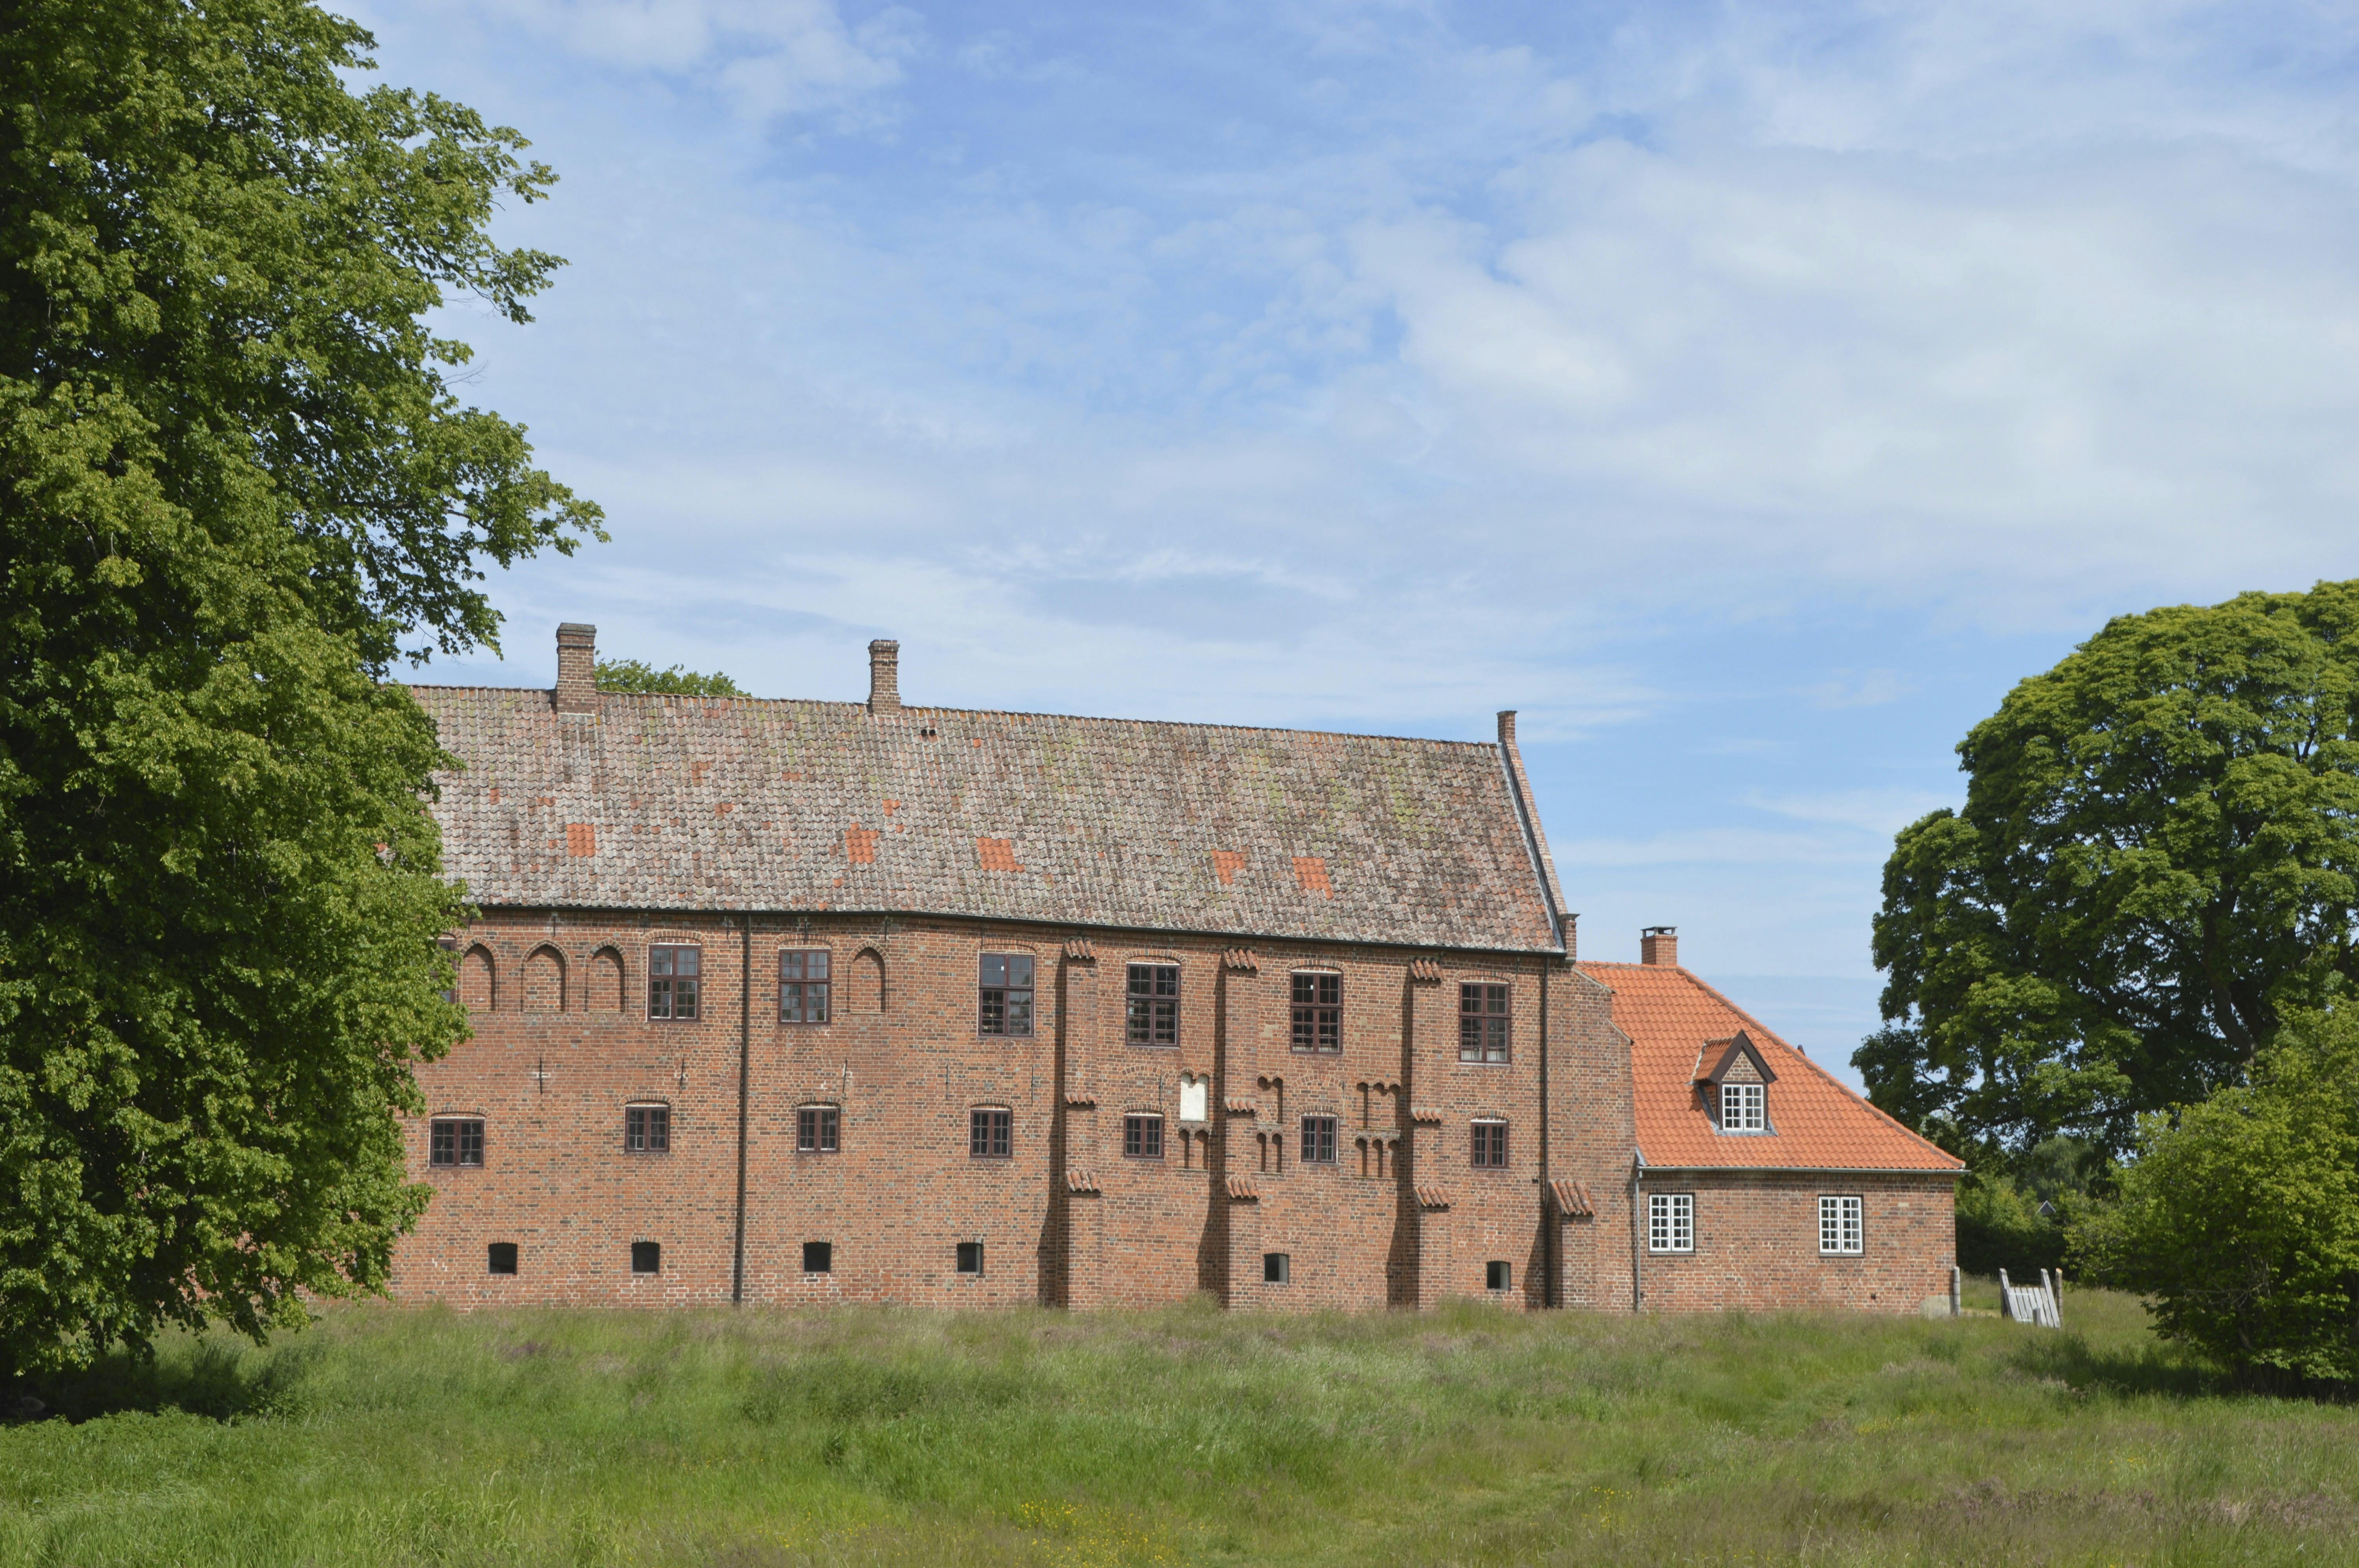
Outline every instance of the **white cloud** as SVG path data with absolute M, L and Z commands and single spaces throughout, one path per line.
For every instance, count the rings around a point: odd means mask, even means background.
M 1747 795 L 1744 804 L 1795 819 L 1846 827 L 1875 837 L 1887 850 L 1891 838 L 1901 828 L 1937 809 L 1959 805 L 1957 795 L 1902 788 L 1854 789 L 1804 795 L 1770 795 L 1758 794 Z

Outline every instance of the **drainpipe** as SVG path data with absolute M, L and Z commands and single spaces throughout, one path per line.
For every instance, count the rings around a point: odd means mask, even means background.
M 733 1304 L 742 1304 L 744 1292 L 749 1112 L 750 1052 L 751 920 L 750 914 L 741 921 L 741 1022 L 739 1101 L 737 1110 L 736 1182 L 732 1298 Z
M 1642 1210 L 1644 1161 L 1642 1152 L 1634 1149 L 1634 1160 L 1630 1185 L 1630 1211 L 1632 1225 L 1633 1314 L 1643 1311 L 1643 1228 L 1645 1222 Z

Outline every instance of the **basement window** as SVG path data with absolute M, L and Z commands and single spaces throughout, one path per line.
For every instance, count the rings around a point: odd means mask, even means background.
M 1290 1282 L 1290 1255 L 1283 1252 L 1271 1252 L 1263 1255 L 1264 1282 L 1267 1284 L 1286 1284 Z
M 659 1243 L 652 1241 L 634 1241 L 630 1246 L 631 1271 L 636 1275 L 650 1275 L 659 1273 L 661 1266 L 661 1248 Z
M 802 1246 L 802 1271 L 808 1274 L 824 1274 L 832 1272 L 832 1243 L 825 1241 L 807 1241 Z
M 492 1242 L 487 1247 L 487 1273 L 494 1275 L 514 1276 L 518 1273 L 519 1245 L 512 1242 Z
M 960 1275 L 980 1276 L 984 1271 L 984 1244 L 979 1241 L 963 1241 L 956 1244 L 956 1271 Z
M 1510 1260 L 1488 1260 L 1485 1265 L 1485 1290 L 1495 1292 L 1504 1292 L 1512 1290 L 1512 1266 Z

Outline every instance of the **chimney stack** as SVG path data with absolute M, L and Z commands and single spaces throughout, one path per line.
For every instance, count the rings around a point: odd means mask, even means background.
M 1641 945 L 1641 964 L 1650 966 L 1678 967 L 1678 941 L 1676 928 L 1672 926 L 1652 926 L 1642 929 Z
M 592 624 L 563 622 L 557 628 L 558 677 L 554 697 L 557 713 L 595 715 L 599 709 L 595 674 L 595 629 Z
M 879 638 L 869 644 L 871 670 L 871 690 L 867 706 L 871 715 L 898 714 L 902 707 L 897 689 L 897 641 Z

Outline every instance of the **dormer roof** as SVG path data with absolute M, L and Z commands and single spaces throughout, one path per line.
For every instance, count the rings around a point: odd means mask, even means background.
M 1732 1072 L 1741 1061 L 1750 1063 L 1753 1075 L 1737 1074 L 1739 1081 L 1775 1083 L 1777 1075 L 1764 1054 L 1745 1031 L 1739 1030 L 1733 1037 L 1704 1042 L 1698 1052 L 1693 1081 L 1716 1086 L 1730 1080 Z

